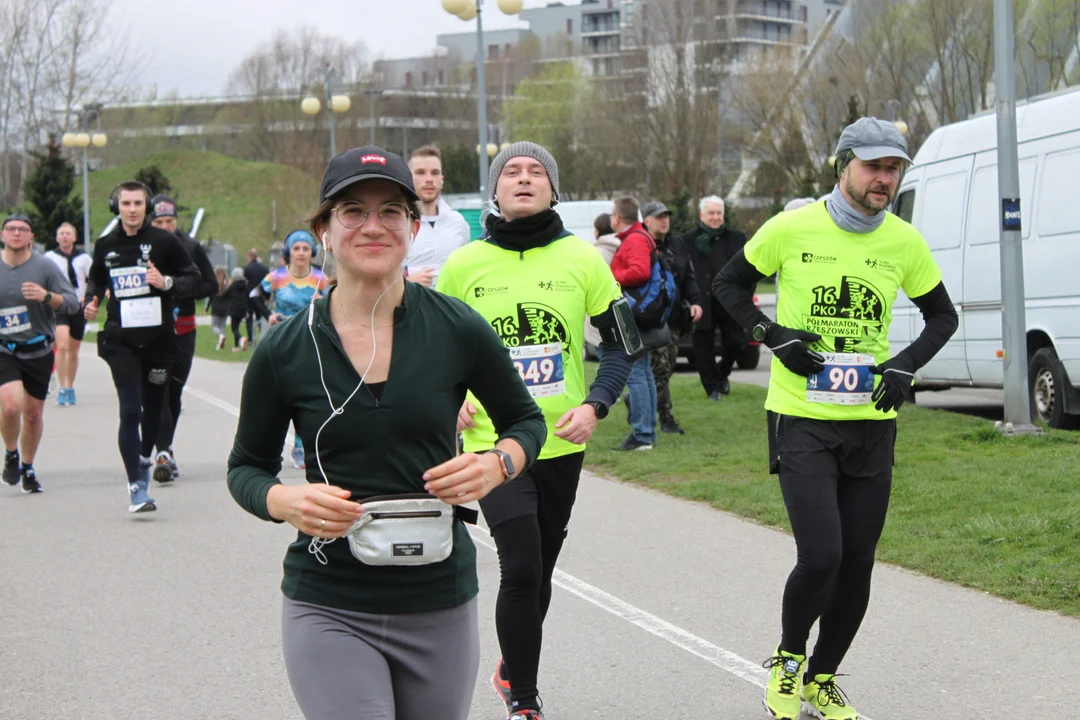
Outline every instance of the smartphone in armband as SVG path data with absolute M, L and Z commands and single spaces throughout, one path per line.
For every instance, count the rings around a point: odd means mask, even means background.
M 645 349 L 642 338 L 627 299 L 623 298 L 612 303 L 610 308 L 613 312 L 620 341 L 626 354 L 631 360 L 635 360 L 645 353 Z

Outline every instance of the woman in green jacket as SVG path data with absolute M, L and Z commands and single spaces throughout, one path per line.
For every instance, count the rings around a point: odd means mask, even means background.
M 440 512 L 400 513 L 366 512 L 365 502 L 382 508 L 374 498 L 426 503 L 449 509 L 479 499 L 532 464 L 546 437 L 544 420 L 494 330 L 466 304 L 403 279 L 403 263 L 419 224 L 418 200 L 407 165 L 397 156 L 372 146 L 349 150 L 332 159 L 321 184 L 319 208 L 311 215 L 312 230 L 337 259 L 337 285 L 301 313 L 272 329 L 255 349 L 244 380 L 239 425 L 229 462 L 228 489 L 242 507 L 261 519 L 289 523 L 299 531 L 284 560 L 282 633 L 286 668 L 297 701 L 307 720 L 467 718 L 479 663 L 475 546 L 459 518 L 446 523 L 447 557 L 414 564 L 427 548 L 409 535 L 409 528 Z M 467 390 L 474 392 L 491 412 L 500 436 L 494 452 L 456 454 L 456 420 Z M 307 484 L 280 483 L 281 454 L 290 421 L 315 459 L 307 468 Z M 361 540 L 365 535 L 386 544 L 382 555 Z

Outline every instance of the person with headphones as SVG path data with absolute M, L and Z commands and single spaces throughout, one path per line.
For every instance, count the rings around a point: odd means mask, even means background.
M 50 260 L 33 252 L 33 233 L 30 219 L 18 213 L 5 217 L 0 233 L 4 248 L 0 252 L 0 411 L 0 430 L 6 450 L 2 474 L 3 483 L 10 485 L 22 484 L 22 493 L 33 494 L 42 492 L 33 464 L 43 431 L 43 411 L 54 360 L 55 313 L 69 314 L 78 311 L 79 303 L 74 289 L 60 269 Z
M 162 419 L 156 442 L 157 453 L 152 474 L 153 479 L 160 483 L 171 482 L 180 476 L 172 446 L 181 412 L 183 389 L 188 379 L 192 366 L 196 343 L 195 300 L 213 297 L 218 291 L 218 283 L 213 266 L 202 244 L 178 228 L 176 202 L 169 196 L 160 194 L 151 199 L 152 225 L 175 235 L 201 273 L 202 281 L 196 293 L 190 297 L 176 300 L 174 307 L 174 331 L 176 335 L 176 351 L 165 402 L 162 411 Z
M 284 560 L 282 648 L 291 688 L 306 720 L 332 720 L 357 716 L 420 720 L 432 717 L 467 720 L 479 665 L 476 550 L 464 523 L 477 515 L 463 507 L 530 468 L 547 436 L 542 415 L 494 330 L 469 306 L 402 277 L 406 254 L 419 228 L 420 208 L 409 168 L 400 157 L 372 145 L 337 154 L 326 169 L 311 226 L 337 260 L 337 283 L 294 318 L 283 321 L 256 346 L 244 378 L 237 434 L 228 465 L 228 488 L 240 506 L 263 520 L 289 523 L 299 531 Z M 491 412 L 497 438 L 492 452 L 457 454 L 455 426 L 467 390 L 477 395 Z M 305 484 L 280 483 L 280 452 L 291 420 L 312 454 Z
M 914 227 L 888 211 L 909 159 L 906 140 L 893 123 L 865 116 L 844 128 L 835 150 L 837 183 L 826 200 L 773 216 L 716 276 L 711 289 L 730 314 L 773 352 L 768 394 L 770 473 L 776 473 L 796 544 L 797 559 L 783 590 L 780 643 L 764 665 L 769 671 L 762 703 L 777 720 L 796 720 L 802 710 L 824 720 L 856 720 L 858 714 L 836 683 L 838 669 L 856 635 L 868 606 L 876 547 L 887 517 L 895 452 L 897 409 L 910 399 L 915 372 L 932 359 L 957 329 L 959 320 L 927 242 Z M 892 307 L 901 288 L 919 309 L 926 323 L 921 335 L 908 347 L 892 355 L 888 338 Z M 776 322 L 757 309 L 749 287 L 778 271 Z M 808 654 L 808 638 L 815 621 L 820 627 L 813 653 Z
M 106 302 L 106 319 L 97 339 L 99 355 L 109 366 L 119 399 L 120 421 L 118 444 L 128 480 L 129 513 L 156 511 L 156 502 L 148 495 L 153 449 L 160 425 L 168 378 L 176 355 L 173 307 L 176 301 L 194 296 L 204 281 L 199 270 L 176 236 L 147 222 L 151 192 L 144 183 L 129 180 L 118 185 L 110 195 L 109 209 L 121 219 L 114 230 L 96 242 L 85 295 L 85 318 L 95 322 L 103 298 Z
M 566 537 L 589 438 L 621 393 L 631 372 L 630 356 L 644 356 L 631 311 L 607 263 L 593 245 L 567 231 L 554 208 L 559 198 L 558 166 L 550 153 L 538 144 L 524 141 L 511 144 L 492 160 L 489 185 L 498 214 L 491 213 L 486 220 L 487 238 L 455 250 L 441 269 L 437 289 L 474 307 L 499 334 L 548 423 L 548 438 L 534 467 L 518 480 L 494 491 L 480 502 L 498 551 L 501 578 L 494 619 L 502 657 L 492 677 L 492 686 L 505 706 L 508 719 L 542 720 L 537 681 L 544 619 L 550 606 L 554 568 Z M 469 396 L 458 418 L 468 452 L 491 448 L 497 437 L 485 399 Z M 586 385 L 583 360 L 583 330 L 587 315 L 601 333 L 602 359 L 591 387 Z M 637 338 L 637 343 L 626 342 L 628 333 Z
M 285 264 L 269 273 L 261 284 L 261 290 L 273 309 L 268 321 L 272 327 L 303 311 L 317 295 L 321 295 L 327 288 L 328 280 L 322 270 L 312 264 L 318 253 L 318 246 L 312 234 L 306 230 L 298 229 L 289 233 L 284 240 Z M 291 457 L 294 468 L 303 470 L 306 466 L 305 453 L 300 435 L 296 433 Z

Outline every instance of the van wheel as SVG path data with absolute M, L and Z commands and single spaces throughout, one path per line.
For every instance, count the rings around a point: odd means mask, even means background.
M 1029 385 L 1033 420 L 1044 422 L 1052 428 L 1063 429 L 1073 429 L 1080 426 L 1080 418 L 1065 413 L 1064 390 L 1069 384 L 1068 376 L 1052 347 L 1044 347 L 1036 352 L 1032 357 L 1029 364 Z

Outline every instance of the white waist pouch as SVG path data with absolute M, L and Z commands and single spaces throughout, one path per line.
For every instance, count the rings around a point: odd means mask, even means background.
M 411 566 L 438 563 L 448 558 L 453 550 L 454 520 L 458 519 L 475 524 L 479 513 L 473 509 L 449 505 L 427 494 L 403 494 L 371 497 L 360 501 L 365 513 L 352 525 L 346 535 L 352 555 L 358 560 L 368 565 L 390 565 Z

